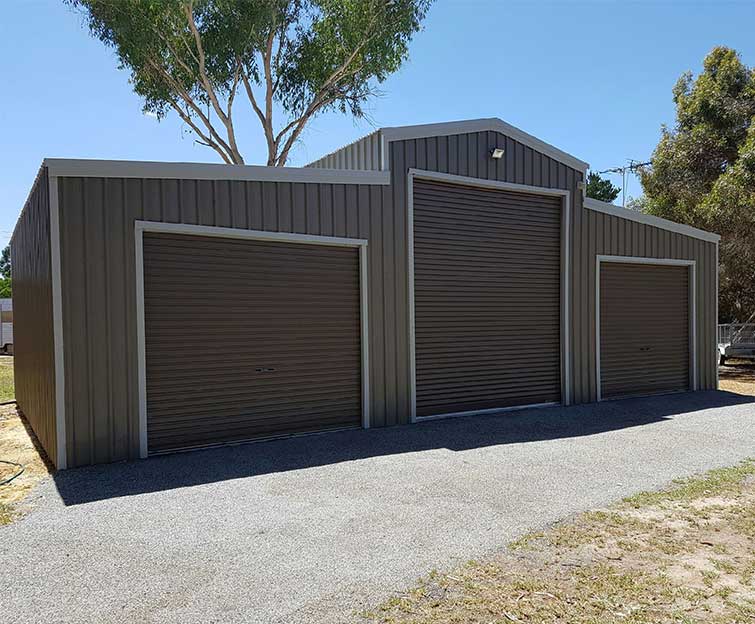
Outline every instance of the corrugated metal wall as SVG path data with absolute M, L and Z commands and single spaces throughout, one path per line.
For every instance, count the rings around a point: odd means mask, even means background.
M 52 281 L 51 274 L 49 193 L 46 170 L 42 168 L 19 220 L 11 244 L 12 281 L 13 285 L 13 306 L 15 314 L 14 341 L 14 361 L 15 389 L 17 404 L 33 428 L 39 440 L 53 463 L 57 461 L 56 442 L 55 379 L 53 329 Z
M 407 171 L 412 168 L 485 179 L 567 190 L 571 190 L 572 213 L 576 211 L 577 201 L 581 207 L 581 191 L 577 190 L 577 184 L 582 178 L 582 174 L 498 132 L 488 131 L 455 135 L 415 139 L 390 142 L 390 160 L 393 182 L 392 191 L 397 214 L 402 215 L 399 234 L 396 239 L 397 261 L 401 264 L 397 278 L 403 280 L 401 294 L 406 292 L 407 259 L 406 238 Z M 504 148 L 504 156 L 498 160 L 490 158 L 490 150 L 495 147 Z M 403 379 L 409 379 L 408 363 L 400 370 Z M 403 294 L 399 305 L 406 309 L 408 304 Z M 401 333 L 399 340 L 408 340 L 408 329 L 406 334 Z
M 394 215 L 390 186 L 382 186 L 187 180 L 60 178 L 62 270 L 66 380 L 66 411 L 69 466 L 138 457 L 138 426 L 135 298 L 134 223 L 137 219 L 369 239 L 368 262 L 371 375 L 371 420 L 374 427 L 406 422 L 406 312 L 405 279 L 398 279 L 400 270 L 395 241 L 405 237 L 404 221 Z M 205 297 L 201 282 L 197 282 L 197 298 Z
M 391 143 L 390 153 L 396 214 L 406 215 L 406 172 L 412 168 L 571 191 L 571 288 L 570 309 L 572 397 L 574 403 L 596 401 L 595 330 L 595 282 L 596 254 L 608 254 L 697 260 L 698 388 L 713 389 L 716 384 L 715 333 L 716 273 L 715 244 L 583 208 L 581 191 L 576 187 L 583 177 L 582 173 L 497 132 L 480 132 L 467 134 L 397 141 Z M 406 263 L 405 235 L 403 231 L 396 242 L 399 263 Z M 490 157 L 492 147 L 502 147 L 506 151 L 501 159 L 495 160 Z M 406 267 L 401 265 L 399 279 L 406 274 Z
M 326 169 L 362 170 L 378 171 L 382 169 L 383 150 L 382 133 L 378 130 L 307 165 L 307 167 Z
M 390 149 L 391 186 L 187 180 L 60 178 L 62 268 L 66 381 L 66 410 L 69 464 L 80 465 L 138 456 L 138 427 L 133 222 L 137 219 L 364 238 L 369 238 L 369 296 L 371 419 L 374 427 L 409 422 L 410 410 L 407 251 L 407 173 L 410 168 L 569 190 L 572 208 L 570 328 L 573 402 L 588 402 L 596 399 L 595 358 L 595 254 L 613 254 L 697 259 L 699 388 L 715 388 L 715 245 L 583 208 L 581 192 L 577 187 L 584 174 L 495 131 L 473 133 L 391 142 Z M 504 147 L 504 158 L 494 161 L 489 154 L 491 147 Z M 371 169 L 368 160 L 358 167 L 358 158 L 353 168 Z
M 572 326 L 574 339 L 572 346 L 574 398 L 577 403 L 595 400 L 596 394 L 595 361 L 595 288 L 596 254 L 696 260 L 697 370 L 697 384 L 699 389 L 715 389 L 717 364 L 716 337 L 716 244 L 587 209 L 577 213 L 574 225 L 573 284 Z

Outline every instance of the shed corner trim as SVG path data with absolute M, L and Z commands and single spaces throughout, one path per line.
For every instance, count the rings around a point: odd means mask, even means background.
M 67 437 L 66 432 L 64 338 L 62 312 L 63 307 L 62 298 L 61 245 L 59 198 L 57 177 L 48 170 L 48 182 L 50 221 L 50 255 L 52 290 L 55 398 L 56 446 L 55 467 L 61 470 L 67 468 Z

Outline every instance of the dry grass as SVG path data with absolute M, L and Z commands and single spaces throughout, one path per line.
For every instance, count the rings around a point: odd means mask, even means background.
M 14 399 L 13 357 L 9 356 L 0 356 L 0 402 L 8 401 Z
M 447 574 L 432 574 L 415 588 L 364 615 L 367 620 L 384 624 L 539 623 L 627 623 L 640 624 L 703 622 L 717 624 L 755 621 L 755 462 L 749 461 L 729 469 L 713 471 L 702 477 L 679 482 L 667 491 L 641 494 L 609 508 L 583 514 L 567 522 L 560 523 L 545 532 L 525 536 L 500 555 L 483 562 L 471 562 Z
M 18 412 L 15 404 L 0 406 L 0 459 L 23 464 L 24 472 L 9 483 L 0 486 L 0 525 L 8 524 L 24 512 L 23 501 L 36 484 L 45 476 L 51 472 L 52 468 L 32 432 Z M 12 357 L 0 357 L 0 401 L 12 399 L 14 395 Z M 8 478 L 18 470 L 16 466 L 0 463 L 0 480 Z
M 719 389 L 739 394 L 755 396 L 755 362 L 744 360 L 729 360 L 725 366 L 719 367 Z

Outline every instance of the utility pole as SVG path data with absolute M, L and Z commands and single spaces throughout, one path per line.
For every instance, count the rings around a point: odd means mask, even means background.
M 611 173 L 620 173 L 622 176 L 622 207 L 625 207 L 626 199 L 626 183 L 627 173 L 635 173 L 640 167 L 651 165 L 651 161 L 644 162 L 640 162 L 633 159 L 627 159 L 627 165 L 613 168 L 597 172 L 600 174 Z

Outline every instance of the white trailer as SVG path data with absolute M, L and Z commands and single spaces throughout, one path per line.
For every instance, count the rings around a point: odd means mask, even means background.
M 718 325 L 718 337 L 719 365 L 725 365 L 727 359 L 731 358 L 755 360 L 755 323 L 751 322 L 755 314 L 745 323 L 736 323 L 732 324 Z

